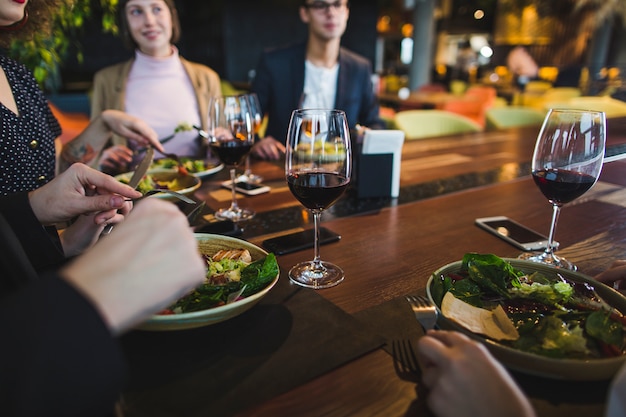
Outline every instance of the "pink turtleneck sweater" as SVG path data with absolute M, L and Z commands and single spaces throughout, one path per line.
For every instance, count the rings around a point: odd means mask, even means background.
M 160 138 L 171 135 L 179 124 L 184 122 L 190 125 L 200 125 L 200 119 L 198 105 L 192 84 L 180 60 L 177 48 L 173 47 L 173 53 L 167 58 L 155 58 L 136 51 L 135 60 L 129 74 L 126 90 L 125 105 L 127 113 L 141 118 L 155 130 Z M 196 141 L 197 131 L 191 131 L 178 133 L 175 138 L 164 145 L 166 151 L 183 156 L 197 156 L 199 150 Z

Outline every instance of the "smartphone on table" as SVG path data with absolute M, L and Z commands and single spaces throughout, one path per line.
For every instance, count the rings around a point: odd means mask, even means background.
M 268 239 L 262 242 L 262 246 L 267 250 L 277 255 L 282 255 L 314 247 L 314 229 L 308 229 L 303 231 L 302 231 L 280 236 Z M 341 236 L 338 234 L 324 227 L 320 227 L 320 245 L 333 242 L 340 240 Z
M 235 190 L 240 193 L 251 196 L 269 192 L 271 187 L 264 185 L 240 181 L 235 183 Z M 232 189 L 232 181 L 225 181 L 221 184 L 223 188 Z
M 477 218 L 474 223 L 480 227 L 520 249 L 526 251 L 533 251 L 544 250 L 548 244 L 548 237 L 517 222 L 505 216 L 496 216 L 492 217 Z M 558 242 L 553 242 L 554 249 L 558 247 Z

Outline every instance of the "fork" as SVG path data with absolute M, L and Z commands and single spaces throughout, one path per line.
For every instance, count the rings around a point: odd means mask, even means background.
M 418 382 L 420 378 L 421 370 L 418 360 L 410 340 L 406 339 L 392 340 L 392 356 L 394 360 L 394 368 L 397 374 L 401 379 L 414 382 Z
M 147 191 L 142 197 L 134 199 L 125 199 L 126 201 L 130 201 L 137 202 L 152 195 L 162 193 L 170 195 L 186 203 L 191 204 L 196 204 L 196 202 L 189 198 L 184 195 L 174 191 L 166 189 L 155 189 Z
M 436 307 L 426 298 L 422 296 L 409 295 L 404 296 L 411 306 L 417 320 L 420 324 L 425 332 L 435 327 L 438 315 Z

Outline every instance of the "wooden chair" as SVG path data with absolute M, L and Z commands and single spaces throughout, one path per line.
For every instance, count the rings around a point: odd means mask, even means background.
M 545 117 L 545 113 L 536 109 L 520 106 L 508 106 L 510 107 L 491 108 L 486 111 L 486 127 L 491 130 L 533 125 L 541 125 Z
M 396 127 L 404 132 L 406 140 L 419 139 L 423 138 L 483 131 L 482 126 L 470 119 L 461 115 L 446 111 L 438 110 L 408 110 L 395 113 L 395 121 Z

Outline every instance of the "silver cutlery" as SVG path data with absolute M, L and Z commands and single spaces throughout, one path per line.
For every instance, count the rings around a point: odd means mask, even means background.
M 172 190 L 164 189 L 154 189 L 148 191 L 141 197 L 134 199 L 126 199 L 126 201 L 130 201 L 137 202 L 147 197 L 157 194 L 167 194 L 172 196 L 186 203 L 191 204 L 196 204 L 196 202 L 182 194 Z
M 187 216 L 187 218 L 189 226 L 193 226 L 194 225 L 197 218 L 201 213 L 205 206 L 205 202 L 203 200 L 203 202 L 193 209 Z
M 392 356 L 394 360 L 394 368 L 398 376 L 403 380 L 417 382 L 420 380 L 421 370 L 419 362 L 410 340 L 406 339 L 392 340 Z
M 436 324 L 438 315 L 437 308 L 425 297 L 412 295 L 404 296 L 409 303 L 417 320 L 425 331 L 434 328 Z
M 136 189 L 152 163 L 154 155 L 154 148 L 151 147 L 146 150 L 146 154 L 140 163 L 135 170 L 130 180 L 128 185 L 133 188 Z M 103 229 L 102 234 L 107 235 L 112 231 L 114 225 L 110 224 Z

